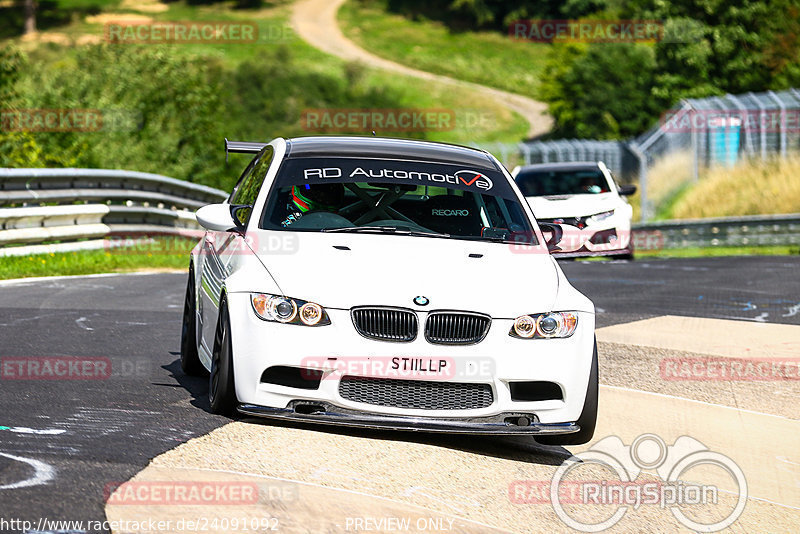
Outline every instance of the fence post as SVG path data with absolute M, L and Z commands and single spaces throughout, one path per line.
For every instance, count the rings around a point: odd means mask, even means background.
M 766 92 L 778 106 L 780 110 L 780 147 L 781 157 L 786 157 L 787 149 L 787 136 L 788 132 L 786 130 L 786 106 L 772 90 Z
M 640 221 L 644 223 L 649 219 L 649 210 L 647 194 L 647 179 L 648 163 L 646 155 L 635 142 L 630 142 L 628 145 L 629 149 L 632 151 L 639 161 L 639 181 L 640 203 Z
M 765 129 L 765 115 L 766 109 L 757 96 L 750 92 L 748 94 L 759 109 L 759 139 L 761 160 L 767 159 L 766 127 Z
M 523 160 L 525 165 L 530 165 L 531 163 L 531 150 L 529 146 L 524 143 L 520 142 L 519 146 L 523 154 Z

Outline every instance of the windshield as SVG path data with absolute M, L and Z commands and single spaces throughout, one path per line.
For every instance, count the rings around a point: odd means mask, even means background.
M 580 170 L 534 171 L 522 171 L 516 178 L 516 182 L 524 196 L 554 196 L 584 194 L 597 194 L 610 192 L 608 181 L 599 169 L 584 169 Z
M 450 164 L 398 160 L 337 158 L 300 158 L 285 160 L 272 187 L 261 221 L 261 228 L 275 230 L 330 232 L 381 233 L 445 238 L 537 244 L 533 231 L 523 209 L 504 175 L 498 172 L 485 170 L 478 171 Z

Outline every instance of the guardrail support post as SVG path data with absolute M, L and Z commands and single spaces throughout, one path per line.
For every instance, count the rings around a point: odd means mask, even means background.
M 632 142 L 627 145 L 637 158 L 639 162 L 639 181 L 640 203 L 640 221 L 644 223 L 649 219 L 649 209 L 647 193 L 647 177 L 648 163 L 646 154 L 633 142 Z

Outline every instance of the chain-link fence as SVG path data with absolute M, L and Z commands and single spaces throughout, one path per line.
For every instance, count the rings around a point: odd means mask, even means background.
M 510 167 L 520 164 L 583 161 L 603 161 L 622 181 L 639 181 L 642 221 L 649 220 L 660 204 L 668 202 L 689 183 L 698 179 L 701 169 L 716 166 L 733 166 L 745 158 L 766 158 L 772 155 L 786 156 L 789 152 L 800 150 L 800 90 L 790 89 L 779 92 L 772 91 L 696 99 L 686 99 L 664 114 L 652 128 L 634 139 L 623 141 L 610 141 L 569 139 L 530 142 L 513 145 L 483 146 Z

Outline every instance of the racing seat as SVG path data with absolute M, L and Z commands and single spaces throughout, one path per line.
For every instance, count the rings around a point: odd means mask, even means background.
M 463 196 L 449 195 L 440 195 L 432 197 L 422 205 L 422 209 L 416 219 L 421 225 L 433 231 L 455 235 L 470 236 L 479 236 L 483 227 L 477 206 L 471 194 L 466 192 Z

